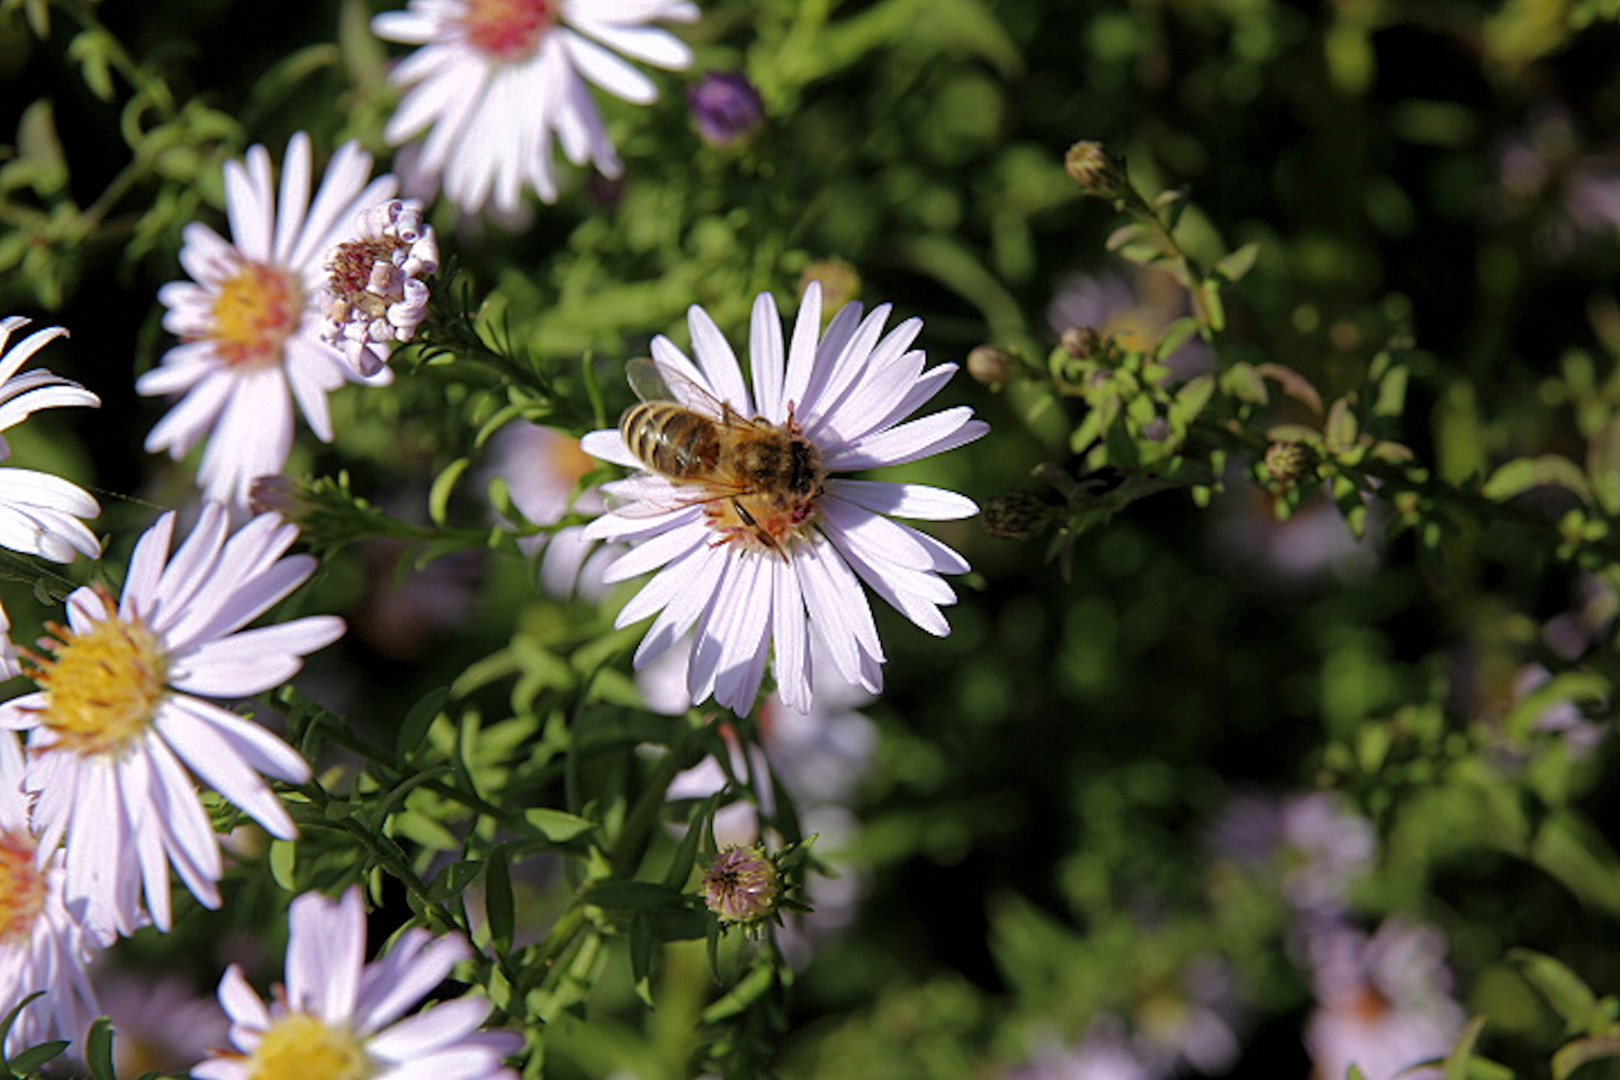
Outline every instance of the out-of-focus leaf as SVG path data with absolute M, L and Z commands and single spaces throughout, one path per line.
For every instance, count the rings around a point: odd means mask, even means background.
M 703 1023 L 715 1023 L 735 1015 L 743 1011 L 771 987 L 776 977 L 775 967 L 763 956 L 734 988 L 703 1011 L 702 1016 Z
M 1620 1056 L 1620 1035 L 1581 1038 L 1566 1044 L 1553 1054 L 1551 1065 L 1552 1080 L 1565 1080 L 1578 1069 L 1588 1063 Z
M 684 895 L 677 890 L 656 882 L 612 879 L 599 882 L 592 886 L 586 897 L 587 902 L 618 914 L 632 914 L 682 908 L 686 903 Z
M 532 808 L 524 812 L 525 820 L 539 830 L 546 838 L 554 843 L 565 843 L 594 829 L 595 823 L 587 819 L 563 811 L 550 808 Z
M 497 845 L 489 854 L 485 863 L 485 907 L 493 943 L 496 949 L 503 952 L 512 947 L 515 924 L 515 901 L 511 883 L 508 850 L 504 845 Z
M 1565 457 L 1549 454 L 1530 458 L 1518 458 L 1507 462 L 1497 468 L 1482 488 L 1482 494 L 1493 500 L 1505 501 L 1537 487 L 1549 486 L 1563 488 L 1586 502 L 1592 502 L 1592 491 L 1584 475 L 1576 464 Z
M 1576 973 L 1554 958 L 1529 949 L 1515 948 L 1508 952 L 1507 959 L 1516 965 L 1522 975 L 1545 999 L 1552 1009 L 1571 1030 L 1586 1031 L 1598 1013 L 1596 996 Z
M 441 713 L 450 693 L 449 687 L 439 687 L 430 691 L 415 703 L 403 718 L 396 739 L 396 753 L 402 758 L 408 758 L 420 745 L 433 722 Z
M 1214 264 L 1211 271 L 1229 283 L 1240 281 L 1253 267 L 1260 252 L 1260 245 L 1256 242 L 1251 242 L 1240 247 L 1224 256 Z
M 116 1069 L 114 1063 L 114 1033 L 109 1019 L 104 1016 L 96 1019 L 92 1024 L 87 1035 L 85 1045 L 85 1059 L 94 1080 L 116 1080 Z
M 1352 448 L 1356 443 L 1359 432 L 1359 426 L 1350 402 L 1343 397 L 1335 400 L 1329 408 L 1323 432 L 1323 440 L 1327 450 L 1331 453 L 1343 452 Z

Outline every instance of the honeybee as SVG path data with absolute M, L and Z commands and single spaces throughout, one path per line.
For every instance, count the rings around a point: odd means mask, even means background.
M 626 447 L 648 470 L 684 488 L 693 488 L 692 497 L 658 509 L 703 504 L 711 526 L 722 536 L 721 542 L 751 540 L 784 559 L 785 545 L 815 514 L 815 500 L 822 494 L 825 475 L 818 448 L 804 436 L 790 414 L 786 424 L 777 424 L 760 417 L 746 418 L 685 377 L 646 358 L 631 359 L 627 369 L 628 381 L 641 402 L 625 411 L 618 427 Z

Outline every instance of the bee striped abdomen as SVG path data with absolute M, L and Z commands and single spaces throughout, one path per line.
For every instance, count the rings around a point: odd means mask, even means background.
M 650 402 L 634 406 L 625 413 L 620 423 L 620 433 L 630 452 L 651 470 L 675 480 L 700 479 L 712 475 L 720 459 L 721 445 L 715 421 L 694 411 L 672 403 Z

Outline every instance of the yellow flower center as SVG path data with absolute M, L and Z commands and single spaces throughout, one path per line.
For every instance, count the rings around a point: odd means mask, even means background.
M 305 297 L 302 283 L 285 269 L 252 262 L 243 262 L 237 272 L 222 284 L 213 306 L 213 327 L 210 335 L 217 351 L 229 366 L 247 368 L 263 368 L 281 362 L 286 340 L 297 331 L 303 320 Z
M 249 1080 L 367 1080 L 377 1071 L 354 1034 L 346 1029 L 334 1028 L 314 1017 L 303 1014 L 292 1014 L 273 1023 L 250 1058 Z
M 503 62 L 510 62 L 521 59 L 532 53 L 555 20 L 553 0 L 467 0 L 462 24 L 467 40 L 478 49 Z
M 44 907 L 48 883 L 36 864 L 36 845 L 32 835 L 7 830 L 0 832 L 0 947 L 25 943 L 30 939 L 33 928 Z
M 146 731 L 165 693 L 168 664 L 159 636 L 137 618 L 127 621 L 116 616 L 116 605 L 109 594 L 100 593 L 107 617 L 83 635 L 54 622 L 46 628 L 56 637 L 39 643 L 52 655 L 44 656 L 26 651 L 32 678 L 46 695 L 42 722 L 58 736 L 58 748 L 85 755 L 114 751 Z

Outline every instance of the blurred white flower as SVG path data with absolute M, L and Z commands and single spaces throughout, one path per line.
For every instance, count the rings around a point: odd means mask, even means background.
M 489 475 L 502 477 L 518 511 L 536 525 L 552 525 L 572 509 L 585 514 L 599 514 L 604 508 L 601 496 L 593 489 L 573 497 L 581 479 L 600 465 L 583 451 L 578 440 L 542 425 L 516 421 L 503 427 L 491 441 Z M 600 601 L 609 588 L 603 578 L 607 566 L 623 552 L 622 546 L 602 545 L 586 537 L 584 525 L 565 527 L 547 536 L 526 538 L 519 543 L 531 553 L 540 552 L 540 582 L 549 594 L 563 598 L 576 592 L 588 599 Z
M 150 978 L 123 969 L 103 967 L 93 977 L 103 1013 L 110 1018 L 116 1033 L 114 1048 L 116 1069 L 120 1076 L 137 1077 L 155 1069 L 166 1074 L 183 1074 L 188 1067 L 225 1042 L 229 1027 L 212 999 L 198 996 L 184 978 L 170 972 Z
M 494 1007 L 488 1000 L 467 996 L 434 1005 L 407 1017 L 405 1012 L 438 987 L 457 962 L 472 955 L 469 946 L 458 936 L 436 937 L 426 929 L 412 928 L 399 935 L 386 958 L 365 964 L 366 917 L 359 887 L 352 887 L 336 902 L 316 893 L 303 893 L 290 906 L 285 980 L 268 1005 L 248 984 L 239 966 L 231 965 L 220 984 L 219 1000 L 231 1020 L 232 1051 L 220 1051 L 189 1070 L 199 1080 L 257 1080 L 264 1077 L 318 1077 L 347 1080 L 515 1080 L 518 1075 L 500 1062 L 521 1048 L 522 1038 L 512 1031 L 477 1031 Z
M 554 137 L 574 165 L 592 164 L 610 178 L 621 174 L 622 166 L 587 83 L 627 101 L 645 105 L 657 100 L 655 83 L 623 57 L 676 71 L 691 66 L 691 50 L 653 22 L 695 22 L 700 10 L 688 0 L 411 0 L 407 9 L 375 16 L 371 28 L 381 39 L 421 47 L 394 67 L 389 79 L 405 93 L 384 134 L 395 147 L 422 137 L 420 148 L 401 157 L 400 167 L 411 191 L 429 198 L 441 185 L 448 198 L 467 213 L 478 213 L 490 200 L 502 214 L 515 212 L 526 185 L 548 202 L 557 200 L 558 186 L 551 146 Z
M 292 446 L 295 402 L 317 437 L 330 443 L 333 433 L 326 395 L 347 381 L 363 381 L 338 349 L 322 338 L 321 292 L 327 277 L 326 255 L 362 209 L 380 203 L 395 191 L 392 175 L 370 181 L 372 158 L 350 142 L 334 155 L 312 204 L 310 197 L 313 168 L 310 138 L 300 131 L 289 140 L 278 197 L 272 185 L 270 157 L 262 145 L 250 148 L 244 161 L 225 164 L 226 210 L 233 240 L 228 242 L 200 222 L 186 226 L 180 262 L 192 280 L 167 283 L 158 293 L 167 310 L 162 324 L 181 341 L 135 383 L 142 396 L 181 396 L 147 436 L 145 449 L 179 458 L 207 439 L 197 478 L 206 499 L 243 509 L 254 478 L 279 473 Z M 368 383 L 383 386 L 392 376 L 384 367 Z
M 1371 822 L 1350 810 L 1339 797 L 1325 791 L 1274 798 L 1262 796 L 1238 796 L 1222 811 L 1211 833 L 1211 844 L 1215 855 L 1276 873 L 1278 891 L 1298 912 L 1310 914 L 1340 913 L 1348 906 L 1350 887 L 1372 870 L 1377 853 L 1376 833 Z
M 91 949 L 80 925 L 65 904 L 61 849 L 53 842 L 42 842 L 30 815 L 29 800 L 22 788 L 25 766 L 18 740 L 8 732 L 0 732 L 0 1016 L 7 1014 L 31 994 L 43 992 L 23 1010 L 2 1047 L 7 1056 L 54 1037 L 78 1042 L 101 1010 L 88 977 Z

